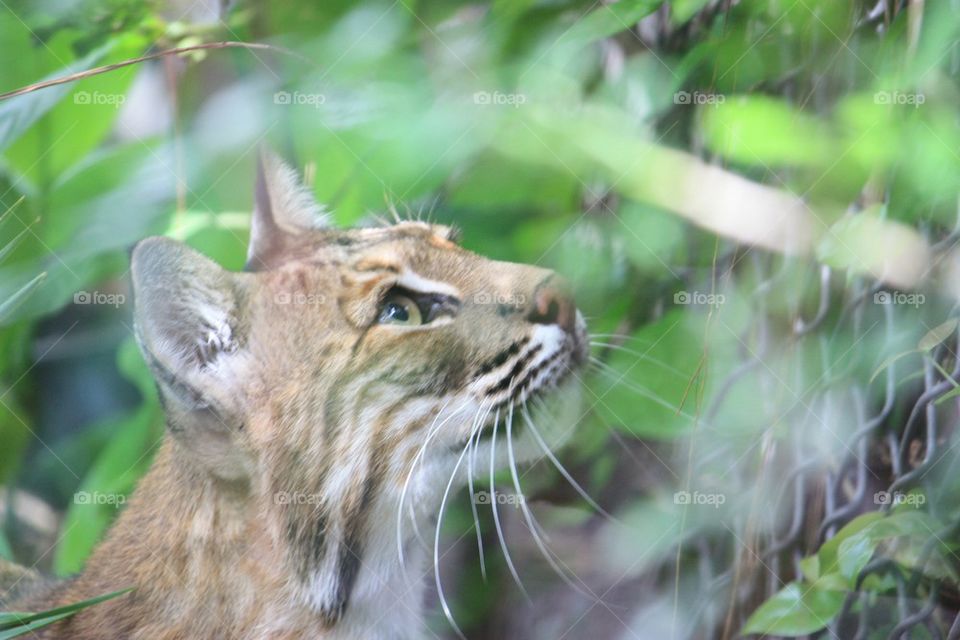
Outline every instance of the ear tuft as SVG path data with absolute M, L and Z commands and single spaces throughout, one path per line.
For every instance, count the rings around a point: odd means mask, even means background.
M 264 148 L 259 154 L 255 194 L 255 202 L 247 260 L 247 270 L 260 270 L 270 265 L 272 260 L 292 245 L 299 236 L 306 232 L 325 228 L 329 222 L 329 217 L 321 205 L 316 202 L 311 191 L 300 182 L 296 171 L 274 153 Z

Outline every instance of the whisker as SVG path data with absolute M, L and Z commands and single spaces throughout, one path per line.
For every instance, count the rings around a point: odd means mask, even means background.
M 467 446 L 471 449 L 468 458 L 468 488 L 470 496 L 470 504 L 476 532 L 481 574 L 485 583 L 487 579 L 482 534 L 480 525 L 473 480 L 476 458 L 476 453 L 483 424 L 492 409 L 492 404 L 484 411 L 482 403 L 476 417 L 470 438 Z
M 525 407 L 523 414 L 524 419 L 535 439 L 546 455 L 564 478 L 586 502 L 598 512 L 611 521 L 621 525 L 620 521 L 605 510 L 582 488 L 559 461 L 550 449 L 533 423 L 528 411 Z
M 626 334 L 604 333 L 590 333 L 588 337 L 591 341 L 598 341 L 597 339 L 604 339 L 626 342 L 642 343 L 648 345 L 656 344 L 654 340 Z
M 433 552 L 434 566 L 434 577 L 441 606 L 447 619 L 457 634 L 463 640 L 467 639 L 455 621 L 444 594 L 440 576 L 439 551 L 440 536 L 446 503 L 458 471 L 469 449 L 470 443 L 469 438 L 456 462 L 446 485 L 440 504 L 435 532 Z M 469 436 L 472 440 L 473 433 Z
M 642 396 L 679 415 L 692 420 L 695 416 L 686 411 L 683 411 L 681 406 L 673 404 L 668 400 L 643 387 L 637 385 L 627 380 L 623 374 L 606 363 L 591 360 L 591 364 L 598 367 L 597 371 L 614 379 L 615 384 L 619 384 L 641 396 Z
M 399 560 L 402 568 L 406 570 L 403 546 L 402 526 L 403 522 L 403 506 L 410 482 L 418 465 L 422 460 L 425 452 L 432 439 L 444 424 L 452 418 L 466 403 L 456 410 L 450 413 L 441 423 L 437 424 L 444 411 L 452 401 L 452 399 L 446 402 L 439 410 L 424 442 L 411 464 L 411 468 L 405 479 L 398 505 L 397 518 L 397 543 Z M 411 518 L 417 537 L 420 537 L 416 518 Z
M 414 509 L 413 501 L 407 503 L 407 507 L 408 517 L 410 520 L 414 534 L 414 537 L 422 549 L 429 551 L 430 547 L 426 540 L 423 537 L 419 527 Z
M 495 527 L 500 545 L 504 555 L 507 566 L 514 580 L 527 601 L 533 603 L 521 581 L 514 565 L 505 541 L 497 507 L 497 501 L 495 487 L 495 463 L 496 441 L 499 424 L 499 408 L 496 413 L 493 428 L 491 444 L 489 477 L 491 510 L 494 518 Z
M 666 363 L 645 353 L 617 345 L 600 343 L 596 343 L 591 340 L 590 345 L 622 352 L 636 356 L 644 361 L 657 365 L 685 379 L 689 378 L 689 374 L 685 373 Z
M 589 597 L 593 597 L 583 590 L 580 586 L 573 582 L 555 561 L 552 554 L 548 551 L 539 533 L 539 526 L 527 505 L 519 480 L 513 447 L 512 432 L 512 426 L 514 411 L 514 405 L 510 405 L 506 423 L 509 465 L 514 487 L 517 492 L 522 513 L 532 537 L 536 545 L 555 573 L 572 588 L 582 595 Z

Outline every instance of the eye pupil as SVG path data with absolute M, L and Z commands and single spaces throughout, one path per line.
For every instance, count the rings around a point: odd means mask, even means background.
M 386 306 L 384 315 L 390 320 L 401 322 L 405 322 L 409 320 L 410 316 L 409 309 L 405 306 L 396 302 L 391 302 Z

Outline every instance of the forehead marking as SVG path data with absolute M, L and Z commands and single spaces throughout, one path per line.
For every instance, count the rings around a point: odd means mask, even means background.
M 408 289 L 425 293 L 437 293 L 450 296 L 456 298 L 463 298 L 460 290 L 446 282 L 439 281 L 426 278 L 409 269 L 405 269 L 397 280 L 397 284 Z

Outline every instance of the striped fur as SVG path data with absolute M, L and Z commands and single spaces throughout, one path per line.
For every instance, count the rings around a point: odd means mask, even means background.
M 457 246 L 451 228 L 411 221 L 373 229 L 337 230 L 303 222 L 320 208 L 305 204 L 303 191 L 276 159 L 267 159 L 258 180 L 257 203 L 247 271 L 233 274 L 170 239 L 147 239 L 136 248 L 132 262 L 138 339 L 160 387 L 170 429 L 149 473 L 81 575 L 17 606 L 52 606 L 131 586 L 135 592 L 81 613 L 40 633 L 42 638 L 419 638 L 424 559 L 409 527 L 400 544 L 407 561 L 401 565 L 395 541 L 400 495 L 407 495 L 413 519 L 428 525 L 466 442 L 492 428 L 492 417 L 566 382 L 585 356 L 584 328 L 555 275 L 537 267 L 491 261 Z M 446 302 L 445 315 L 423 326 L 397 327 L 376 322 L 385 295 L 398 287 Z M 536 443 L 516 429 L 514 450 L 521 461 L 537 454 Z M 504 464 L 506 453 L 481 437 L 476 457 Z M 559 428 L 548 440 L 562 440 Z

